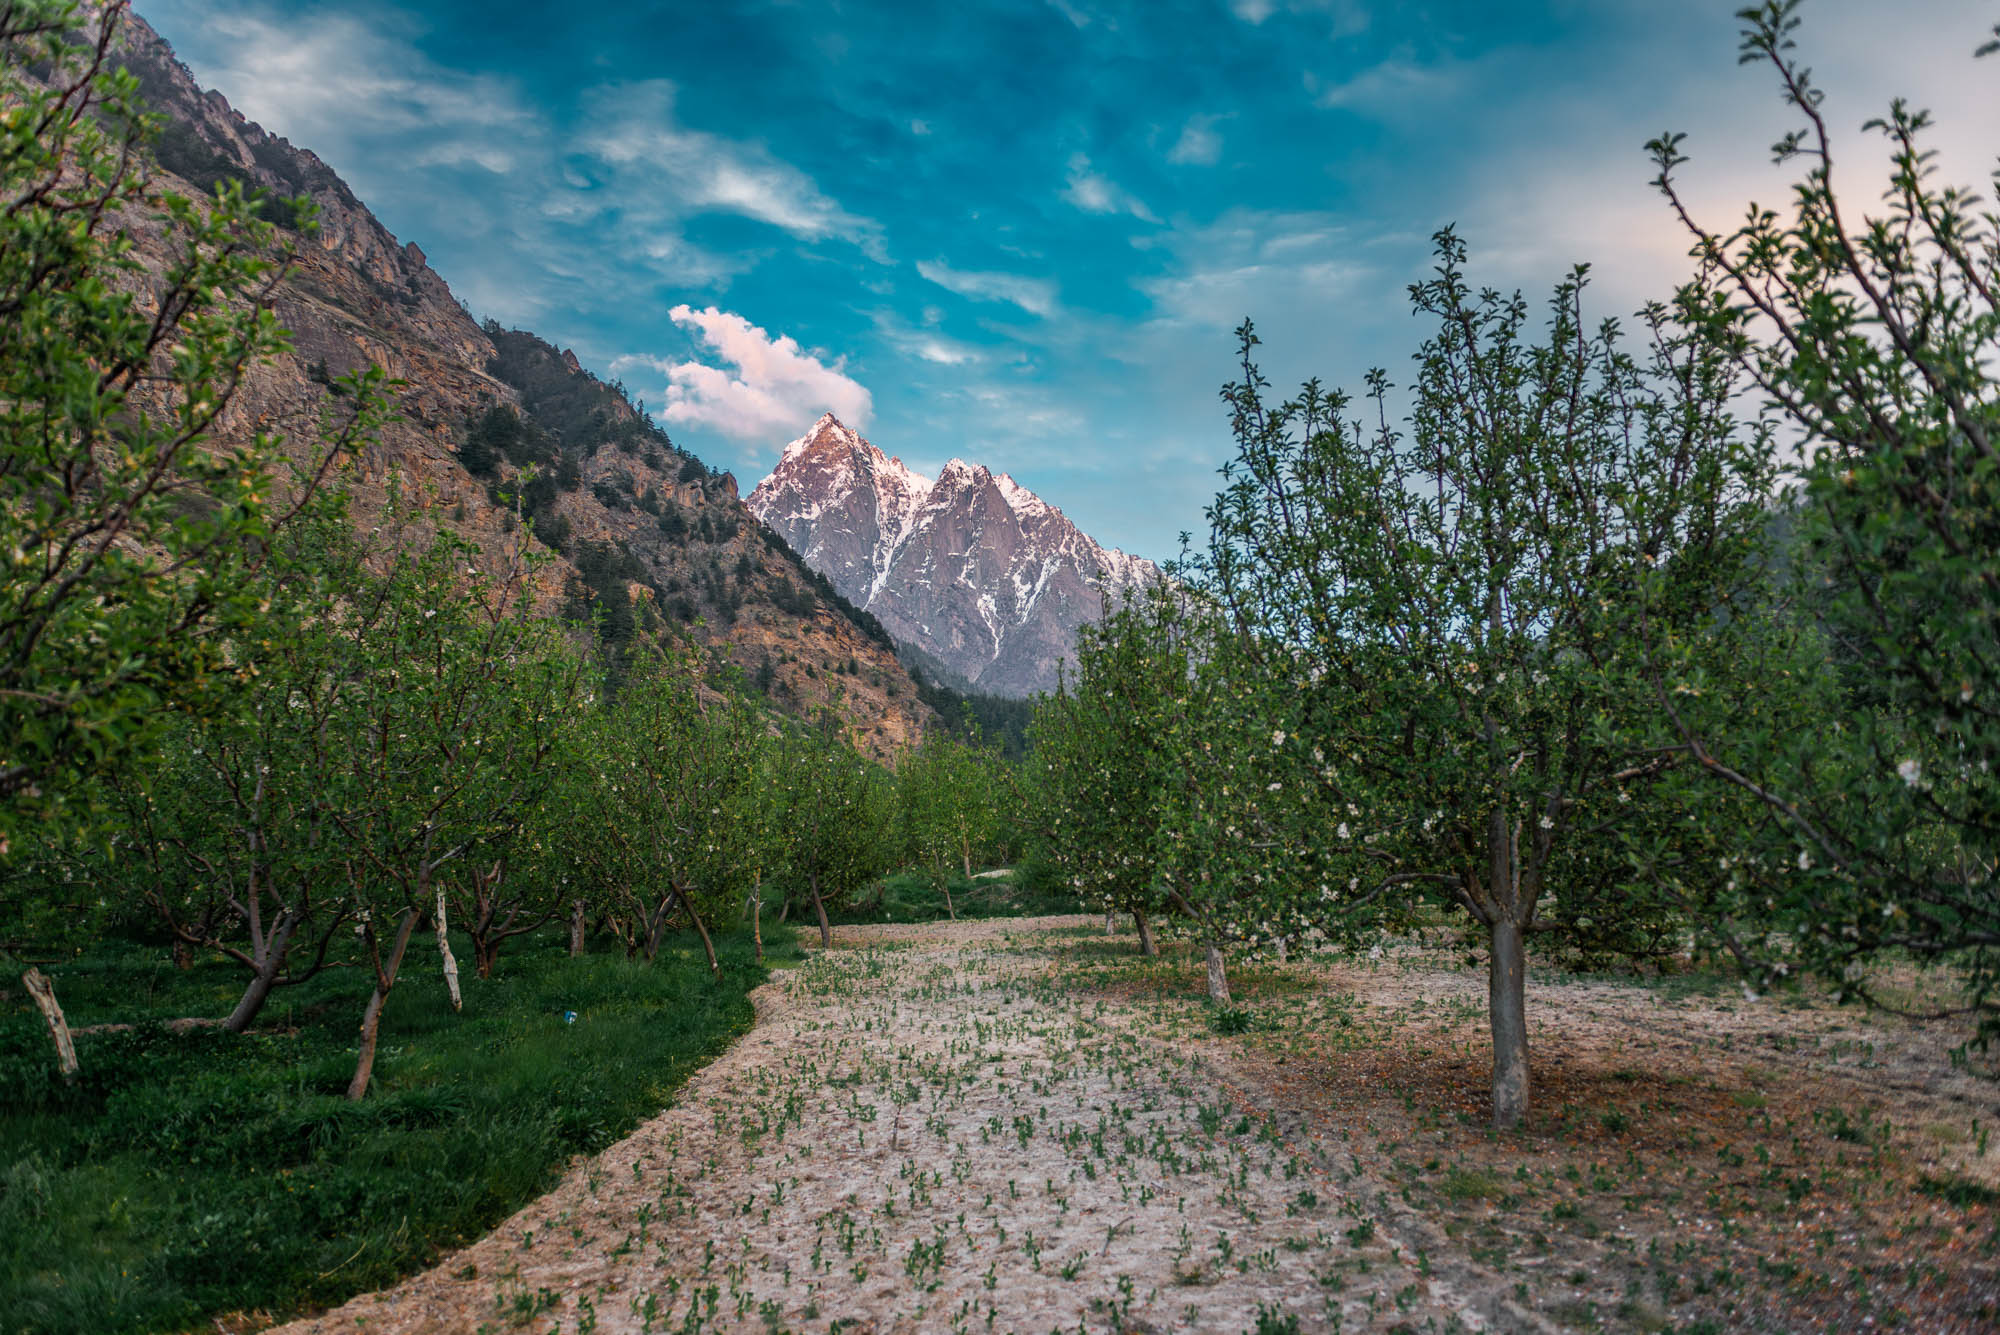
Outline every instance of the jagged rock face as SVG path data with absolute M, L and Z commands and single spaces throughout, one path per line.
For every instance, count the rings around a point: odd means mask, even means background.
M 1007 476 L 954 458 L 933 482 L 886 455 L 828 413 L 785 449 L 778 466 L 749 496 L 749 509 L 778 533 L 849 600 L 874 615 L 900 643 L 963 684 L 986 694 L 1020 697 L 1054 688 L 1058 661 L 1074 658 L 1077 631 L 1130 591 L 1161 577 L 1155 563 L 1099 546 L 1061 513 Z
M 552 514 L 570 529 L 562 554 L 551 553 L 535 575 L 536 604 L 547 614 L 573 604 L 585 555 L 609 551 L 630 562 L 635 618 L 650 630 L 667 621 L 759 682 L 776 706 L 805 714 L 831 707 L 845 719 L 857 744 L 885 760 L 917 742 L 932 716 L 894 652 L 838 608 L 801 592 L 809 576 L 743 506 L 731 476 L 686 469 L 687 456 L 630 439 L 639 414 L 621 393 L 588 375 L 576 357 L 524 334 L 481 328 L 414 244 L 400 244 L 323 160 L 247 120 L 218 92 L 203 91 L 156 32 L 129 12 L 121 27 L 119 60 L 139 78 L 143 97 L 167 119 L 157 148 L 164 188 L 205 195 L 218 180 L 234 179 L 282 198 L 309 196 L 318 208 L 318 232 L 299 237 L 293 268 L 272 302 L 279 321 L 293 332 L 293 350 L 252 371 L 221 421 L 218 444 L 263 429 L 306 440 L 327 401 L 326 381 L 372 363 L 403 384 L 394 392 L 399 415 L 345 474 L 352 516 L 364 531 L 377 524 L 392 482 L 425 513 L 408 540 L 427 541 L 431 530 L 450 529 L 480 546 L 479 562 L 496 574 L 527 539 L 489 482 L 468 472 L 458 452 L 474 417 L 499 404 L 530 420 L 563 418 L 562 447 L 577 467 L 577 484 L 556 498 Z M 146 270 L 157 276 L 173 261 L 173 244 L 158 222 L 144 212 L 120 220 Z M 550 410 L 564 400 L 584 402 L 589 412 Z

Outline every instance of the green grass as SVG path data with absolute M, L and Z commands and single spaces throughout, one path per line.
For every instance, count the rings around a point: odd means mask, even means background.
M 419 938 L 385 1012 L 373 1090 L 359 1105 L 343 1099 L 369 979 L 357 969 L 335 970 L 273 997 L 255 1032 L 238 1038 L 213 1029 L 175 1035 L 154 1024 L 77 1039 L 83 1075 L 71 1086 L 57 1077 L 46 1032 L 16 988 L 0 1013 L 0 1335 L 178 1330 L 239 1309 L 284 1313 L 336 1302 L 409 1272 L 484 1231 L 554 1183 L 571 1156 L 604 1148 L 664 1105 L 691 1073 L 752 1023 L 746 992 L 764 978 L 745 939 L 718 940 L 725 979 L 712 983 L 692 939 L 674 941 L 651 967 L 608 953 L 570 960 L 557 936 L 509 945 L 490 980 L 466 976 L 464 1013 L 450 1012 L 430 941 Z M 97 954 L 51 969 L 73 1026 L 226 1013 L 242 983 L 241 971 L 219 962 L 177 972 L 158 948 L 108 943 Z M 797 955 L 789 933 L 767 931 L 767 951 L 783 961 Z
M 863 889 L 850 904 L 829 911 L 829 920 L 836 923 L 916 923 L 946 920 L 949 916 L 943 892 L 927 873 L 906 871 L 894 874 Z M 1032 886 L 1018 884 L 1012 871 L 1006 878 L 968 879 L 955 873 L 948 883 L 958 918 L 1020 917 L 1082 912 L 1079 902 L 1070 896 L 1048 893 Z

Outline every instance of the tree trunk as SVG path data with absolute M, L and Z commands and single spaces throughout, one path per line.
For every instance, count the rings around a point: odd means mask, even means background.
M 184 939 L 176 937 L 171 947 L 173 963 L 178 971 L 191 970 L 195 962 L 195 954 L 193 946 Z
M 1288 962 L 1288 939 L 1281 935 L 1276 938 L 1275 947 L 1276 961 L 1281 967 Z
M 1526 1119 L 1530 1104 L 1529 1056 L 1525 1011 L 1525 934 L 1520 925 L 1504 914 L 1499 914 L 1490 927 L 1489 1011 L 1493 1046 L 1492 1090 L 1494 1127 L 1499 1130 L 1514 1130 Z
M 684 888 L 677 882 L 673 882 L 673 891 L 700 937 L 711 973 L 713 979 L 720 980 L 720 971 L 710 937 Z
M 972 870 L 969 851 L 969 840 L 965 832 L 961 828 L 961 851 L 965 877 L 969 882 L 972 877 Z
M 956 921 L 955 907 L 952 898 L 947 877 L 941 877 L 939 883 L 945 899 L 949 917 L 952 921 Z
M 1133 915 L 1139 939 L 1140 953 L 1147 957 L 1156 957 L 1159 953 L 1147 916 L 1142 910 L 1134 910 Z
M 1115 915 L 1112 910 L 1107 909 L 1104 916 L 1104 933 L 1112 936 L 1115 932 Z
M 405 909 L 386 968 L 376 954 L 376 986 L 365 1009 L 361 1027 L 361 1038 L 356 1070 L 347 1092 L 349 1101 L 359 1101 L 365 1096 L 371 1079 L 379 1032 L 380 1016 L 388 994 L 394 983 L 418 917 L 416 908 Z M 372 924 L 368 930 L 372 938 Z
M 475 962 L 476 974 L 480 979 L 490 979 L 496 962 L 501 939 L 497 934 L 474 935 Z
M 445 892 L 441 883 L 435 891 L 434 918 L 436 938 L 441 958 L 442 969 L 452 1007 L 455 1012 L 462 1011 L 462 997 L 459 982 L 458 964 L 448 942 Z M 480 977 L 487 977 L 491 966 L 483 966 L 480 970 Z
M 786 923 L 791 905 L 791 898 L 788 891 L 781 905 L 781 909 L 777 921 L 781 926 Z
M 662 943 L 668 904 L 674 896 L 662 899 L 658 907 L 647 920 L 644 950 L 644 957 L 648 963 L 652 963 L 656 958 Z
M 760 965 L 764 959 L 761 932 L 761 874 L 754 879 L 752 895 L 752 918 L 756 960 Z
M 573 958 L 580 957 L 584 952 L 585 905 L 582 899 L 573 900 L 570 920 L 569 939 L 569 955 Z
M 263 955 L 254 968 L 252 979 L 235 1008 L 224 1023 L 224 1028 L 231 1033 L 243 1033 L 261 1010 L 274 986 L 287 954 L 291 939 L 301 920 L 289 912 L 282 916 L 264 945 Z
M 809 873 L 809 882 L 813 904 L 817 915 L 821 937 L 822 948 L 829 948 L 831 943 L 830 936 L 830 927 L 819 888 L 817 872 Z
M 249 984 L 223 1026 L 228 1032 L 240 1034 L 244 1032 L 265 1003 L 275 983 L 276 961 L 270 961 L 256 969 Z
M 71 1035 L 64 1016 L 55 996 L 53 980 L 37 968 L 31 967 L 23 975 L 24 986 L 47 1023 L 57 1054 L 62 1075 L 67 1080 L 75 1079 L 80 1070 Z
M 1206 945 L 1207 990 L 1210 1000 L 1218 1004 L 1228 1003 L 1231 999 L 1227 982 L 1224 955 L 1212 939 Z

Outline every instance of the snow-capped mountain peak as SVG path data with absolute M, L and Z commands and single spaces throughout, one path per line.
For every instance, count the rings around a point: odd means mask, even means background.
M 1077 630 L 1128 591 L 1161 577 L 1154 563 L 1095 543 L 1054 507 L 1005 473 L 955 457 L 944 464 L 933 481 L 886 454 L 828 412 L 784 449 L 776 469 L 746 498 L 751 511 L 783 536 L 848 599 L 876 615 L 893 636 L 939 668 L 984 692 L 1018 696 L 1053 687 L 1057 661 L 1074 657 Z

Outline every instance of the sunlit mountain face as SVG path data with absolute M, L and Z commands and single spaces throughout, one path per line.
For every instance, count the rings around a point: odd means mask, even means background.
M 776 468 L 748 497 L 748 507 L 854 604 L 871 614 L 934 675 L 986 694 L 1022 696 L 1055 688 L 1059 662 L 1075 660 L 1077 630 L 1161 575 L 1154 563 L 1096 543 L 1053 507 L 1007 475 L 961 459 L 948 460 L 934 480 L 917 473 L 828 414 L 786 447 Z

